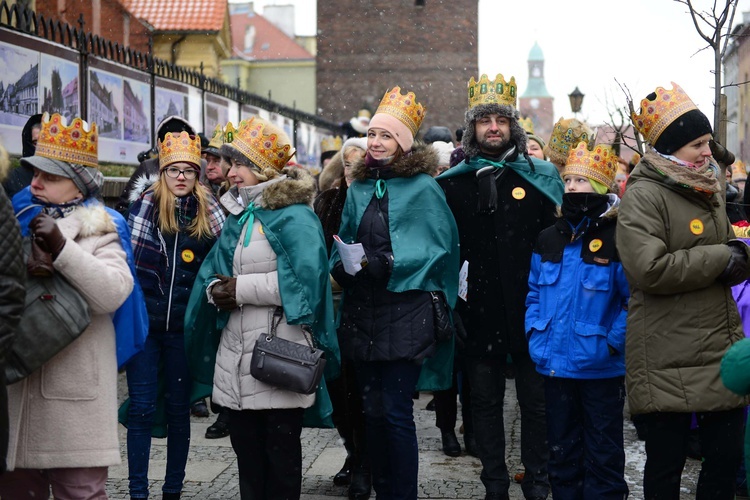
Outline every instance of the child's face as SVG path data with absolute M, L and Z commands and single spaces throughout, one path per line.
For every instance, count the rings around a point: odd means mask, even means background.
M 575 192 L 582 193 L 593 193 L 595 192 L 592 185 L 588 178 L 576 175 L 566 175 L 564 179 L 565 187 L 565 193 L 571 193 Z

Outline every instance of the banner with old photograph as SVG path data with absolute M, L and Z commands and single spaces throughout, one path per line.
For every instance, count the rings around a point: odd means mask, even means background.
M 22 151 L 21 133 L 24 126 L 31 116 L 39 113 L 39 66 L 40 52 L 2 42 L 0 42 L 0 67 L 4 69 L 0 73 L 0 141 L 11 155 L 21 155 Z

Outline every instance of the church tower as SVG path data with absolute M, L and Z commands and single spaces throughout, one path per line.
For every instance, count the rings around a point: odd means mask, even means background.
M 528 85 L 525 91 L 519 98 L 519 110 L 521 117 L 530 117 L 534 125 L 534 133 L 548 143 L 554 123 L 554 112 L 553 105 L 554 99 L 547 91 L 544 78 L 544 55 L 536 41 L 529 54 L 528 63 Z

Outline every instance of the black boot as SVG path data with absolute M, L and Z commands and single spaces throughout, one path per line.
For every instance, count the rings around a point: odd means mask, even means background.
M 348 496 L 350 500 L 368 500 L 371 494 L 372 482 L 371 475 L 368 469 L 364 468 L 356 468 L 352 474 L 351 481 L 348 492 Z
M 180 500 L 181 493 L 173 493 L 163 492 L 162 500 Z
M 477 446 L 475 438 L 473 433 L 468 433 L 468 432 L 464 434 L 465 449 L 468 454 L 474 457 L 478 457 Z
M 442 448 L 444 453 L 448 456 L 453 457 L 457 457 L 461 455 L 461 447 L 458 441 L 454 430 L 451 430 L 442 432 Z
M 333 480 L 334 484 L 338 486 L 345 486 L 349 485 L 351 481 L 352 471 L 352 457 L 348 455 L 342 467 L 339 472 L 334 475 Z
M 207 428 L 205 435 L 205 439 L 216 439 L 225 437 L 229 435 L 229 414 L 226 409 L 222 409 L 217 418 L 216 422 Z

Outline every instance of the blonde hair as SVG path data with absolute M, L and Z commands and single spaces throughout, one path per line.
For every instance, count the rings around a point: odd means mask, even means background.
M 169 189 L 166 182 L 165 175 L 160 175 L 158 181 L 151 188 L 154 193 L 154 202 L 158 208 L 159 214 L 157 223 L 161 232 L 168 234 L 176 234 L 180 231 L 179 224 L 175 215 L 175 209 L 176 197 Z M 191 194 L 195 196 L 197 200 L 197 211 L 196 216 L 187 227 L 187 231 L 190 236 L 196 239 L 211 238 L 213 234 L 209 220 L 209 209 L 208 207 L 209 195 L 205 187 L 196 179 L 193 189 Z

